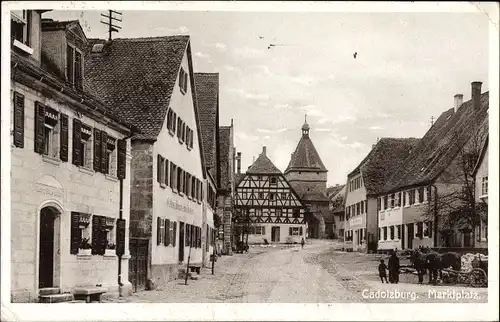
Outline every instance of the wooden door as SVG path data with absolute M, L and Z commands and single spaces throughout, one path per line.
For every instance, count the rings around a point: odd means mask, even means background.
M 131 257 L 129 263 L 129 279 L 133 286 L 134 292 L 141 291 L 146 289 L 147 278 L 148 268 L 148 257 L 149 239 L 130 238 L 129 244 L 129 248 Z
M 280 242 L 280 227 L 272 227 L 272 237 L 271 241 L 274 242 Z
M 43 208 L 40 213 L 39 249 L 39 288 L 53 287 L 54 263 L 54 223 L 55 217 L 52 211 L 46 208 Z

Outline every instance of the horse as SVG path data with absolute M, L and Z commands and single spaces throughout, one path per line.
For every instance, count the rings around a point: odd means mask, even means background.
M 459 271 L 461 268 L 461 257 L 458 253 L 452 252 L 448 252 L 441 254 L 434 251 L 427 247 L 413 250 L 410 255 L 410 260 L 415 268 L 416 268 L 419 276 L 419 283 L 423 283 L 423 276 L 428 270 L 429 274 L 429 283 L 436 283 L 438 273 L 441 280 L 442 280 L 442 270 L 450 267 L 454 270 Z

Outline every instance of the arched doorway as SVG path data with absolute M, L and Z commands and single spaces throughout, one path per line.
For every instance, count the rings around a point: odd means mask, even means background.
M 58 286 L 59 282 L 55 278 L 56 273 L 59 269 L 59 238 L 60 232 L 57 224 L 60 219 L 60 212 L 55 208 L 51 206 L 43 207 L 40 212 L 39 239 L 39 264 L 38 266 L 39 270 L 38 274 L 39 288 L 44 288 Z

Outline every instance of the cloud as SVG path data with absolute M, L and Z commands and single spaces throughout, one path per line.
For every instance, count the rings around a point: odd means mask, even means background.
M 256 132 L 263 133 L 280 133 L 284 132 L 288 130 L 287 128 L 283 128 L 274 130 L 258 128 L 257 127 Z
M 193 55 L 200 58 L 205 59 L 210 61 L 210 56 L 208 54 L 200 53 L 202 52 L 197 52 Z
M 236 132 L 235 135 L 236 138 L 245 141 L 258 141 L 260 138 L 258 136 L 254 135 L 250 135 L 244 132 Z
M 318 132 L 331 132 L 334 130 L 331 128 L 313 128 L 313 131 Z
M 157 28 L 155 30 L 156 32 L 160 32 L 170 34 L 176 34 L 174 35 L 181 34 L 185 34 L 189 32 L 189 29 L 185 26 L 181 26 L 177 28 L 161 28 L 163 27 Z
M 315 79 L 313 77 L 303 76 L 299 76 L 297 77 L 291 77 L 290 80 L 295 83 L 297 83 L 303 85 L 311 86 L 313 83 Z
M 264 50 L 260 49 L 253 48 L 245 46 L 246 47 L 235 48 L 233 52 L 236 56 L 239 56 L 243 58 L 254 58 L 257 56 L 261 56 L 264 52 Z
M 383 128 L 379 126 L 370 126 L 369 129 L 373 131 L 381 130 Z
M 223 43 L 217 43 L 213 46 L 220 51 L 226 51 L 227 49 L 227 45 Z
M 266 65 L 257 65 L 249 67 L 250 69 L 258 71 L 258 72 L 267 76 L 272 76 L 275 74 L 270 71 L 268 66 Z
M 228 91 L 237 93 L 239 96 L 245 99 L 250 100 L 267 100 L 269 99 L 269 95 L 267 94 L 260 94 L 248 92 L 242 89 L 238 89 L 226 88 Z

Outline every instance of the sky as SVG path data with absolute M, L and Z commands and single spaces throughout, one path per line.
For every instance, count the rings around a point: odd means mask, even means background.
M 220 125 L 228 125 L 234 120 L 235 147 L 242 155 L 242 171 L 246 170 L 262 150 L 262 146 L 267 146 L 267 154 L 277 167 L 284 171 L 300 138 L 305 115 L 311 128 L 310 136 L 328 171 L 328 185 L 344 184 L 348 173 L 356 167 L 380 137 L 422 137 L 431 125 L 431 120 L 453 106 L 453 96 L 458 93 L 464 94 L 464 102 L 470 99 L 472 81 L 483 81 L 483 91 L 488 91 L 488 18 L 478 13 L 433 13 L 251 12 L 177 11 L 122 11 L 121 31 L 113 38 L 131 38 L 182 34 L 190 35 L 195 72 L 215 72 L 220 74 Z M 79 19 L 88 38 L 107 38 L 107 27 L 100 23 L 102 11 L 53 11 L 43 14 L 44 18 L 59 20 Z

